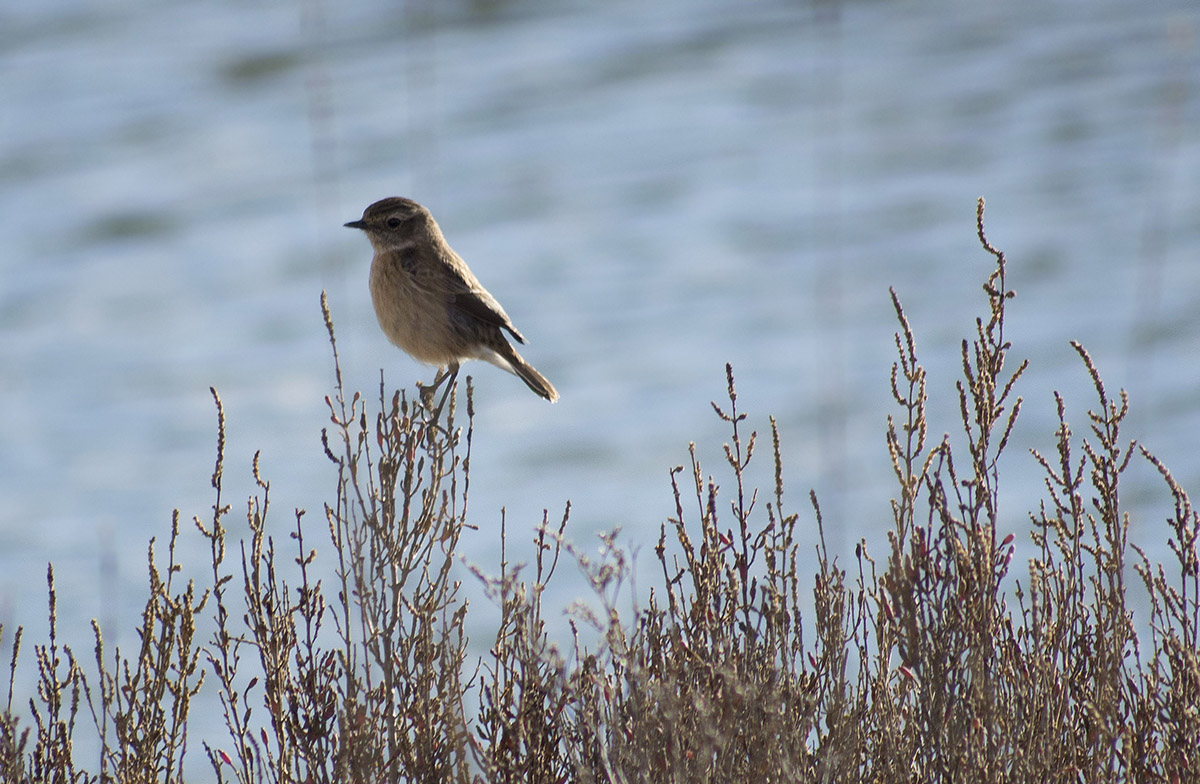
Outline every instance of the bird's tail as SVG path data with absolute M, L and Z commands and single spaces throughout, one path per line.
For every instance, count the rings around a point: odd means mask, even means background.
M 505 341 L 503 341 L 503 349 L 496 352 L 509 367 L 505 367 L 523 380 L 531 390 L 552 403 L 558 400 L 559 395 L 554 386 Z

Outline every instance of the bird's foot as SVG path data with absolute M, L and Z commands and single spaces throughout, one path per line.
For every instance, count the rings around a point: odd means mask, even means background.
M 440 368 L 432 384 L 428 386 L 417 383 L 422 402 L 427 411 L 431 411 L 430 422 L 437 422 L 447 401 L 453 393 L 459 367 L 457 363 L 447 368 Z M 440 401 L 434 409 L 433 402 L 437 391 L 444 383 L 446 387 Z

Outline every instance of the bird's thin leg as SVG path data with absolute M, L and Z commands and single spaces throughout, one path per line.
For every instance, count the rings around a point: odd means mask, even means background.
M 446 404 L 446 400 L 450 400 L 450 395 L 454 393 L 454 386 L 456 381 L 458 381 L 458 363 L 451 363 L 443 376 L 433 385 L 433 389 L 437 389 L 437 385 L 446 381 L 446 387 L 442 394 L 442 402 L 439 402 L 436 410 L 431 417 L 431 421 L 437 421 L 439 417 L 442 417 L 442 409 Z

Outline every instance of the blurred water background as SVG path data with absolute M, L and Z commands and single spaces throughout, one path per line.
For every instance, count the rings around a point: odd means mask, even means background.
M 1039 472 L 1027 449 L 1053 450 L 1055 388 L 1063 392 L 1077 433 L 1096 398 L 1068 339 L 1085 343 L 1112 391 L 1127 388 L 1134 408 L 1126 433 L 1162 456 L 1188 490 L 1200 491 L 1200 13 L 1195 3 L 1158 0 L 1018 0 L 1009 3 L 672 0 L 286 3 L 10 0 L 0 13 L 0 623 L 44 629 L 46 562 L 56 564 L 64 637 L 90 651 L 89 618 L 99 617 L 113 642 L 129 644 L 144 595 L 146 541 L 167 538 L 172 514 L 209 516 L 216 427 L 209 385 L 220 390 L 229 422 L 225 490 L 234 536 L 243 534 L 252 455 L 259 449 L 281 541 L 296 507 L 307 508 L 318 533 L 336 478 L 318 443 L 333 371 L 318 302 L 328 289 L 348 386 L 376 396 L 382 367 L 389 389 L 433 376 L 383 340 L 368 302 L 366 238 L 340 227 L 381 196 L 409 195 L 430 207 L 453 244 L 532 342 L 523 353 L 558 386 L 563 400 L 551 407 L 501 370 L 469 365 L 478 391 L 469 507 L 478 530 L 463 538 L 465 559 L 495 569 L 501 509 L 506 507 L 512 558 L 528 558 L 531 528 L 572 502 L 570 538 L 592 549 L 596 532 L 618 527 L 649 575 L 659 525 L 674 511 L 667 474 L 695 440 L 707 473 L 718 473 L 727 430 L 708 406 L 725 395 L 724 363 L 732 362 L 749 425 L 766 435 L 771 414 L 781 427 L 790 504 L 808 521 L 807 490 L 821 497 L 830 545 L 848 563 L 860 538 L 882 555 L 893 487 L 884 442 L 895 325 L 887 287 L 903 300 L 931 375 L 932 437 L 959 432 L 955 382 L 960 346 L 986 302 L 979 286 L 991 267 L 974 236 L 975 198 L 987 196 L 989 237 L 1009 255 L 1013 353 L 1029 359 L 1023 418 L 1002 466 L 1004 529 L 1019 532 L 1018 564 L 1030 555 L 1027 512 L 1038 505 Z M 1135 521 L 1131 537 L 1164 560 L 1168 500 L 1150 466 L 1134 467 L 1124 497 Z M 185 531 L 178 556 L 200 575 L 206 559 L 203 541 Z M 585 582 L 563 567 L 557 598 L 587 595 Z M 758 478 L 771 482 L 765 448 Z

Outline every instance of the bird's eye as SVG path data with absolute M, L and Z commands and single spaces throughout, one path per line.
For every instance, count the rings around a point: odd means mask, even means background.
M 392 217 L 387 220 L 387 227 L 394 229 L 400 226 L 401 221 L 398 217 Z

